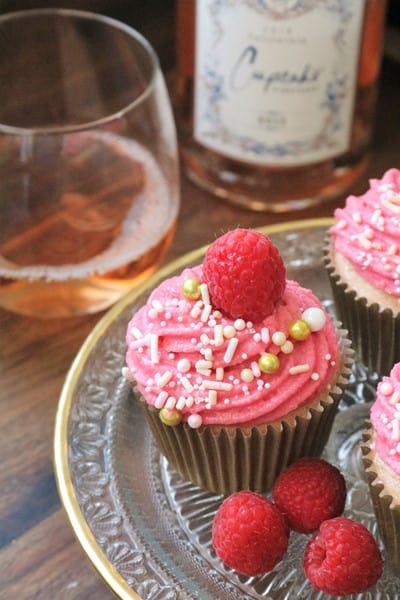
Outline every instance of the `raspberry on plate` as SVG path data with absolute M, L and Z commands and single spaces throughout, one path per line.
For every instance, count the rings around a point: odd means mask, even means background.
M 287 549 L 289 533 L 285 520 L 273 503 L 263 496 L 257 493 L 249 491 L 241 491 L 231 495 L 224 500 L 217 512 L 214 519 L 212 529 L 212 543 L 217 555 L 229 567 L 247 576 L 256 576 L 270 571 L 283 557 Z
M 341 595 L 360 593 L 366 590 L 376 583 L 382 574 L 383 564 L 381 554 L 376 542 L 366 527 L 360 523 L 343 517 L 338 517 L 326 521 L 322 524 L 319 531 L 308 543 L 305 550 L 303 564 L 305 575 L 315 588 L 328 594 Z
M 255 322 L 258 322 L 272 313 L 276 304 L 282 296 L 286 283 L 286 270 L 281 256 L 278 250 L 266 235 L 256 231 L 239 228 L 228 232 L 217 239 L 207 250 L 203 265 L 203 272 L 204 280 L 207 284 L 213 306 L 217 308 L 232 318 L 241 318 Z
M 281 473 L 274 485 L 272 492 L 273 500 L 284 515 L 290 528 L 300 533 L 310 533 L 318 529 L 322 522 L 342 514 L 345 505 L 346 493 L 345 479 L 338 469 L 323 459 L 315 458 L 303 458 L 294 463 Z

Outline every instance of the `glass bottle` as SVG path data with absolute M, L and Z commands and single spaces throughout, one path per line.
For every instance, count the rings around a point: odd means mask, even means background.
M 369 158 L 382 50 L 386 7 L 386 0 L 187 0 L 177 0 L 177 76 L 175 106 L 184 166 L 190 179 L 224 199 L 254 210 L 279 212 L 304 208 L 344 193 L 365 171 Z

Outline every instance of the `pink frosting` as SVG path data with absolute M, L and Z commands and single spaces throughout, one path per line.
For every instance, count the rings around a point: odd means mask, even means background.
M 396 169 L 391 169 L 386 172 L 381 180 L 375 179 L 370 180 L 370 188 L 365 194 L 359 197 L 349 195 L 344 208 L 336 209 L 335 213 L 336 223 L 331 229 L 334 240 L 335 249 L 347 258 L 352 264 L 355 270 L 369 282 L 377 288 L 396 297 L 400 296 L 400 171 Z
M 233 321 L 202 301 L 187 300 L 181 293 L 182 283 L 189 278 L 202 279 L 202 266 L 191 269 L 187 269 L 179 276 L 166 280 L 153 291 L 146 305 L 135 314 L 128 325 L 126 340 L 128 348 L 126 356 L 127 376 L 135 379 L 139 389 L 148 403 L 159 408 L 169 403 L 182 411 L 183 420 L 196 427 L 202 424 L 228 425 L 271 422 L 306 404 L 328 386 L 337 370 L 338 346 L 335 328 L 325 312 L 326 321 L 320 330 L 314 332 L 304 341 L 289 340 L 288 327 L 292 320 L 301 318 L 303 310 L 316 306 L 320 315 L 322 308 L 320 302 L 311 292 L 292 281 L 287 281 L 286 290 L 274 313 L 258 324 L 246 323 L 242 320 Z M 277 354 L 281 365 L 275 374 L 260 373 L 257 361 L 264 352 Z M 220 334 L 226 326 L 231 326 L 226 338 Z M 286 336 L 288 344 L 282 346 Z
M 376 399 L 371 409 L 371 422 L 376 434 L 375 448 L 377 453 L 384 462 L 393 469 L 396 474 L 400 476 L 400 363 L 397 363 L 391 370 L 390 376 L 385 376 L 378 385 Z

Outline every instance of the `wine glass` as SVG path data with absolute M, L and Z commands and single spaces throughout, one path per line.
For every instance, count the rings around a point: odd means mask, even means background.
M 151 46 L 141 34 L 124 24 L 102 15 L 67 9 L 36 9 L 5 14 L 0 19 L 0 75 L 1 89 L 0 116 L 0 307 L 19 313 L 42 317 L 58 317 L 96 312 L 108 307 L 157 268 L 173 238 L 179 206 L 178 154 L 175 127 L 169 98 L 156 54 Z

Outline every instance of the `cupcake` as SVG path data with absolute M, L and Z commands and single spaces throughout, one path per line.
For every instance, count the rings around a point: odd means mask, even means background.
M 365 467 L 378 527 L 389 559 L 397 573 L 400 575 L 400 362 L 391 369 L 390 376 L 384 376 L 378 385 L 376 399 L 371 409 L 369 428 L 363 437 L 363 462 Z
M 264 234 L 252 230 L 236 229 L 220 237 L 207 250 L 203 264 L 185 270 L 178 276 L 165 280 L 151 293 L 146 304 L 134 314 L 128 326 L 126 337 L 127 346 L 125 374 L 131 379 L 157 446 L 184 479 L 210 491 L 225 494 L 244 489 L 262 492 L 268 491 L 278 475 L 286 466 L 302 456 L 319 456 L 329 435 L 337 406 L 350 372 L 351 354 L 350 344 L 344 332 L 337 330 L 319 301 L 311 291 L 286 278 L 285 268 L 278 250 Z
M 350 196 L 347 200 L 344 208 L 335 209 L 335 223 L 330 231 L 329 241 L 325 250 L 325 262 L 330 280 L 333 296 L 339 319 L 348 330 L 355 351 L 362 363 L 371 370 L 381 375 L 389 373 L 392 365 L 400 360 L 400 174 L 397 169 L 389 169 L 381 180 L 372 179 L 368 191 L 360 197 Z

